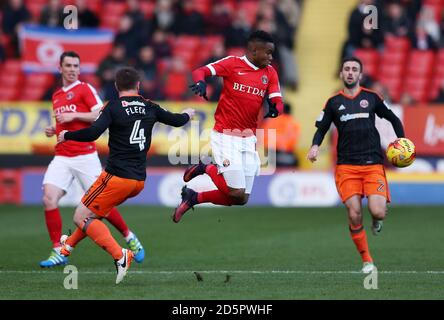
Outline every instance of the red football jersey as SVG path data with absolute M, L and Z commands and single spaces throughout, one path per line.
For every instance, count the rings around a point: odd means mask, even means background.
M 75 112 L 89 112 L 97 110 L 101 108 L 103 104 L 95 89 L 90 85 L 83 82 L 77 81 L 66 87 L 62 87 L 53 94 L 52 98 L 54 115 L 57 115 L 62 113 Z M 56 145 L 55 150 L 56 155 L 71 157 L 91 153 L 96 151 L 96 147 L 94 142 L 87 142 L 67 141 Z M 63 130 L 73 131 L 89 127 L 92 123 L 75 120 L 64 124 L 56 123 L 56 133 L 57 135 Z
M 215 124 L 214 129 L 219 132 L 223 132 L 226 129 L 230 130 L 237 129 L 243 131 L 249 129 L 255 132 L 257 127 L 258 115 L 262 108 L 263 102 L 266 95 L 271 99 L 275 97 L 282 97 L 279 84 L 277 72 L 271 65 L 261 69 L 257 67 L 244 56 L 241 57 L 229 56 L 205 66 L 210 70 L 211 75 L 223 77 L 223 88 L 215 114 Z

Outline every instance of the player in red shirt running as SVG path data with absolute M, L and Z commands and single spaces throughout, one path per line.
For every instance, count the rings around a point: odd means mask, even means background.
M 58 207 L 59 200 L 63 197 L 76 179 L 85 192 L 101 174 L 102 168 L 94 142 L 82 142 L 70 141 L 63 144 L 57 144 L 55 148 L 55 156 L 48 167 L 43 180 L 43 201 L 45 212 L 45 218 L 48 231 L 53 247 L 50 255 L 47 259 L 40 262 L 41 267 L 52 267 L 66 264 L 68 259 L 60 254 L 62 229 L 62 219 Z M 54 93 L 52 99 L 56 122 L 56 126 L 47 127 L 45 131 L 46 137 L 51 137 L 65 130 L 77 130 L 88 127 L 98 116 L 103 103 L 92 86 L 78 80 L 80 72 L 80 56 L 73 51 L 63 52 L 60 58 L 60 72 L 62 76 L 63 87 Z M 123 235 L 134 255 L 137 262 L 142 262 L 144 258 L 144 250 L 140 242 L 135 235 L 131 232 L 117 209 L 113 207 L 106 217 Z M 86 235 L 77 229 L 72 235 L 78 244 Z
M 223 78 L 224 85 L 215 114 L 215 125 L 211 134 L 211 144 L 213 157 L 216 164 L 205 164 L 201 162 L 196 165 L 191 166 L 185 171 L 183 179 L 187 182 L 199 175 L 208 174 L 218 189 L 213 191 L 197 192 L 184 186 L 182 190 L 182 201 L 173 214 L 173 221 L 177 223 L 188 210 L 197 204 L 209 202 L 226 206 L 246 204 L 252 189 L 255 176 L 259 174 L 260 166 L 260 160 L 256 148 L 256 131 L 258 117 L 267 96 L 270 108 L 265 117 L 277 117 L 279 112 L 283 111 L 283 105 L 277 72 L 271 65 L 272 57 L 275 47 L 272 37 L 268 33 L 259 30 L 252 33 L 249 37 L 247 42 L 246 55 L 241 57 L 229 56 L 194 70 L 192 74 L 194 83 L 191 87 L 195 94 L 206 98 L 206 89 L 205 76 L 219 76 Z

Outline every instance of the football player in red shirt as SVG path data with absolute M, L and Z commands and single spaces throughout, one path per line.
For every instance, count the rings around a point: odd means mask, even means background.
M 272 37 L 266 32 L 259 30 L 250 35 L 247 42 L 246 55 L 241 57 L 229 56 L 194 70 L 192 75 L 194 83 L 191 87 L 195 94 L 206 98 L 206 88 L 205 77 L 212 76 L 219 76 L 223 78 L 224 85 L 215 114 L 215 125 L 211 134 L 212 155 L 216 164 L 207 164 L 201 163 L 191 166 L 185 171 L 183 179 L 187 182 L 199 175 L 208 174 L 218 189 L 213 191 L 197 192 L 184 186 L 182 190 L 182 201 L 173 214 L 173 222 L 179 222 L 184 213 L 197 204 L 209 202 L 226 206 L 246 204 L 252 189 L 255 176 L 259 174 L 260 166 L 260 160 L 256 148 L 256 131 L 258 117 L 263 105 L 264 99 L 268 98 L 270 108 L 265 117 L 277 117 L 279 112 L 283 111 L 283 105 L 277 72 L 271 65 L 272 57 L 275 47 Z
M 45 218 L 48 231 L 53 247 L 50 255 L 47 259 L 40 262 L 41 267 L 52 267 L 66 264 L 68 259 L 60 254 L 62 229 L 62 219 L 58 207 L 59 200 L 63 197 L 76 179 L 85 192 L 90 187 L 101 173 L 102 168 L 94 142 L 82 142 L 70 141 L 63 144 L 57 144 L 55 148 L 55 156 L 48 167 L 43 180 L 43 201 L 45 212 Z M 98 116 L 103 104 L 95 89 L 89 84 L 79 81 L 80 67 L 80 58 L 78 54 L 72 51 L 67 51 L 60 56 L 60 72 L 62 76 L 63 87 L 54 93 L 52 99 L 56 122 L 56 126 L 50 126 L 45 129 L 46 136 L 51 137 L 65 130 L 77 130 L 88 127 Z M 144 250 L 140 242 L 133 232 L 131 232 L 117 209 L 113 207 L 106 217 L 123 235 L 134 255 L 137 262 L 142 262 L 144 258 Z M 73 234 L 76 243 L 83 239 L 86 235 L 77 229 Z

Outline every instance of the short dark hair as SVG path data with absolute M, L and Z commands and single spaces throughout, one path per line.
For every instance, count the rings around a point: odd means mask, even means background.
M 118 70 L 115 77 L 115 80 L 118 91 L 137 89 L 137 83 L 140 82 L 140 76 L 139 72 L 135 69 L 131 67 L 123 67 Z
M 62 53 L 60 57 L 60 66 L 62 66 L 63 61 L 65 57 L 69 57 L 78 58 L 80 62 L 80 55 L 73 51 L 66 51 Z
M 342 60 L 341 69 L 341 71 L 343 67 L 346 62 L 357 62 L 360 66 L 360 71 L 362 74 L 363 70 L 363 65 L 361 60 L 355 57 L 347 57 Z
M 247 40 L 247 43 L 254 41 L 259 41 L 267 43 L 267 42 L 274 43 L 274 41 L 271 35 L 268 33 L 262 30 L 256 30 L 250 34 Z

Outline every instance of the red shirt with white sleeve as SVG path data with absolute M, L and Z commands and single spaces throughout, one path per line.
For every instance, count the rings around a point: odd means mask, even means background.
M 246 56 L 239 57 L 233 56 L 229 56 L 222 59 L 202 67 L 195 70 L 192 75 L 195 82 L 202 80 L 207 76 L 218 76 L 223 77 L 223 88 L 215 114 L 215 123 L 214 130 L 221 132 L 225 130 L 238 130 L 243 131 L 248 129 L 255 133 L 258 123 L 258 115 L 262 108 L 263 102 L 266 95 L 274 103 L 276 103 L 280 114 L 283 108 L 282 99 L 277 72 L 271 65 L 264 68 L 259 68 L 249 61 Z
M 52 99 L 54 115 L 58 115 L 64 113 L 89 112 L 100 110 L 103 104 L 95 89 L 87 83 L 81 82 L 79 80 L 66 87 L 62 87 L 53 94 Z M 96 151 L 96 146 L 94 142 L 88 142 L 66 141 L 66 142 L 57 144 L 55 148 L 55 155 L 71 157 L 88 154 L 92 153 Z M 89 127 L 92 123 L 76 120 L 64 123 L 56 123 L 56 132 L 57 136 L 63 130 L 73 131 Z

